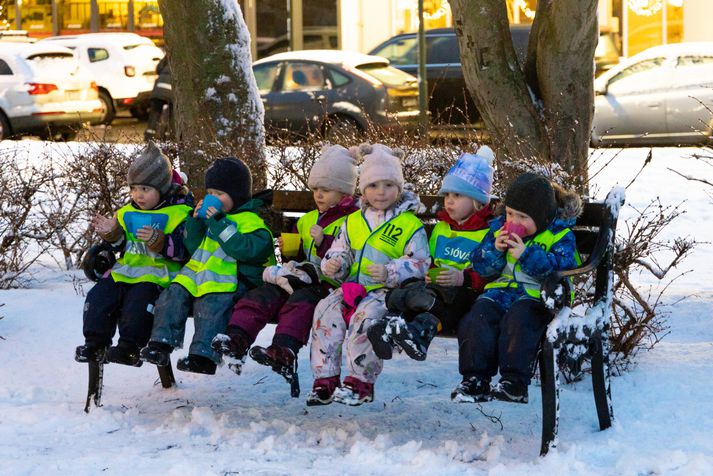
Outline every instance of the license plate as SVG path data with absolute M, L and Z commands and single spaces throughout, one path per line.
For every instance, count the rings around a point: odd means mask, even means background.
M 77 100 L 81 100 L 81 90 L 66 90 L 65 93 L 66 100 L 72 101 Z
M 413 97 L 415 98 L 403 98 L 402 101 L 403 106 L 408 107 L 413 107 L 418 105 L 418 98 Z

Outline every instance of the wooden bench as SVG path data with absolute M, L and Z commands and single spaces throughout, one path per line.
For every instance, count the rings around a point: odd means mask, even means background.
M 618 212 L 623 203 L 623 196 L 613 189 L 603 202 L 590 201 L 585 203 L 583 212 L 573 229 L 577 240 L 578 249 L 584 261 L 577 269 L 559 272 L 551 278 L 555 282 L 565 281 L 560 291 L 566 290 L 568 279 L 592 276 L 595 284 L 593 295 L 587 297 L 585 306 L 587 310 L 584 317 L 570 316 L 569 307 L 553 308 L 553 320 L 541 342 L 537 360 L 539 367 L 542 397 L 542 429 L 540 453 L 543 457 L 552 448 L 556 446 L 559 421 L 559 388 L 558 351 L 564 345 L 576 345 L 585 349 L 585 356 L 591 359 L 592 386 L 600 431 L 610 427 L 613 417 L 610 388 L 609 353 L 609 319 L 611 307 L 610 282 L 612 278 L 612 268 L 615 234 Z M 270 210 L 279 216 L 273 225 L 277 233 L 290 229 L 298 214 L 307 212 L 315 208 L 311 192 L 305 191 L 272 191 Z M 429 229 L 435 219 L 435 204 L 442 202 L 442 198 L 435 196 L 420 196 L 427 212 L 419 214 Z M 265 201 L 270 201 L 270 196 L 264 196 Z

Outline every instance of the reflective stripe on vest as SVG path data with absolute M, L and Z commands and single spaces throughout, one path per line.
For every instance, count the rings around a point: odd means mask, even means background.
M 416 232 L 424 227 L 421 222 L 412 212 L 404 212 L 383 223 L 373 231 L 372 231 L 363 215 L 361 209 L 347 216 L 346 221 L 347 236 L 355 259 L 350 269 L 348 280 L 362 284 L 369 291 L 385 286 L 373 280 L 365 269 L 372 264 L 385 264 L 404 255 L 405 247 Z
M 117 219 L 124 230 L 126 239 L 126 244 L 124 252 L 112 269 L 111 274 L 115 281 L 128 283 L 149 282 L 157 284 L 163 287 L 167 287 L 180 269 L 182 265 L 150 250 L 146 243 L 136 238 L 136 231 L 146 225 L 162 231 L 166 234 L 172 233 L 186 218 L 191 211 L 191 207 L 184 205 L 174 205 L 154 210 L 144 210 L 136 208 L 130 204 L 121 208 L 117 213 Z
M 441 267 L 445 266 L 459 270 L 463 270 L 470 267 L 472 253 L 475 248 L 483 239 L 488 232 L 488 228 L 477 230 L 464 231 L 452 230 L 449 224 L 443 221 L 439 221 L 433 229 L 429 242 L 429 249 L 435 267 Z
M 540 300 L 541 282 L 522 271 L 520 262 L 507 253 L 506 256 L 506 265 L 501 274 L 496 280 L 486 285 L 484 289 L 503 288 L 516 288 L 521 286 L 529 296 Z M 540 246 L 545 252 L 549 252 L 552 246 L 563 238 L 566 234 L 572 231 L 567 228 L 554 235 L 549 229 L 540 233 L 525 243 L 526 246 Z M 575 259 L 578 265 L 582 263 L 579 254 L 575 249 Z M 571 294 L 571 299 L 574 299 L 574 290 Z M 500 232 L 498 231 L 494 233 L 497 238 Z
M 199 297 L 209 293 L 228 292 L 235 292 L 237 288 L 239 266 L 236 259 L 226 254 L 218 242 L 212 237 L 212 233 L 208 230 L 203 240 L 188 262 L 180 271 L 173 282 L 180 284 L 194 297 Z M 267 230 L 272 240 L 272 235 L 262 219 L 255 213 L 247 211 L 224 216 L 231 223 L 220 233 L 219 237 L 224 243 L 236 233 L 247 234 L 262 229 Z M 273 252 L 264 265 L 265 266 L 276 264 L 276 259 Z

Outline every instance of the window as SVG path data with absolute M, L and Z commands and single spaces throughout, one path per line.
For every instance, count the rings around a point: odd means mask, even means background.
M 287 91 L 315 91 L 324 89 L 324 77 L 322 69 L 319 65 L 311 63 L 288 63 L 285 67 L 285 71 L 282 90 Z
M 0 75 L 12 75 L 13 73 L 11 68 L 10 67 L 4 60 L 0 59 Z
M 623 70 L 609 80 L 609 85 L 628 77 L 646 72 L 661 66 L 665 59 L 661 57 L 641 61 Z
M 92 63 L 101 61 L 109 59 L 109 53 L 107 49 L 101 48 L 88 48 L 87 53 L 88 51 L 88 57 L 90 62 Z
M 459 47 L 455 36 L 443 36 L 439 37 L 426 38 L 427 46 L 427 64 L 460 64 Z
M 259 92 L 263 94 L 269 93 L 272 89 L 278 72 L 278 63 L 270 63 L 261 65 L 255 66 L 253 70 Z
M 329 70 L 333 87 L 337 88 L 348 84 L 351 80 L 349 77 L 335 70 L 331 69 Z
M 398 69 L 387 65 L 377 63 L 375 64 L 368 64 L 359 66 L 358 70 L 363 72 L 375 78 L 387 86 L 402 86 L 417 82 L 415 77 Z
M 373 51 L 371 54 L 387 58 L 393 65 L 409 65 L 418 63 L 418 44 L 416 38 L 400 38 L 387 44 L 382 49 Z
M 678 58 L 678 62 L 677 66 L 680 67 L 697 66 L 707 64 L 713 64 L 713 56 L 691 55 L 687 56 L 682 56 Z

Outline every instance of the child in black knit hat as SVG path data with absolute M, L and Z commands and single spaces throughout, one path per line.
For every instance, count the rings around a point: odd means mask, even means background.
M 471 259 L 473 269 L 485 278 L 494 277 L 458 325 L 459 357 L 459 370 L 464 379 L 451 394 L 453 400 L 459 402 L 476 402 L 494 399 L 527 404 L 530 377 L 539 342 L 552 316 L 540 298 L 540 285 L 551 272 L 575 268 L 580 262 L 573 233 L 570 228 L 581 211 L 581 201 L 576 194 L 554 188 L 547 178 L 533 173 L 524 173 L 515 179 L 507 190 L 504 201 L 505 214 L 491 221 L 489 232 L 474 251 Z M 491 389 L 490 381 L 500 369 L 500 383 Z
M 141 359 L 159 366 L 170 364 L 170 351 L 183 345 L 185 326 L 188 315 L 193 315 L 195 331 L 188 355 L 178 360 L 177 369 L 186 371 L 213 375 L 222 356 L 211 348 L 211 341 L 216 334 L 224 332 L 228 322 L 235 298 L 241 296 L 250 289 L 262 284 L 262 273 L 265 266 L 276 264 L 272 234 L 256 212 L 263 202 L 251 198 L 251 173 L 245 163 L 233 157 L 215 160 L 205 175 L 206 196 L 197 204 L 192 217 L 187 219 L 185 244 L 191 254 L 191 258 L 157 302 L 152 334 L 148 345 L 141 350 Z

